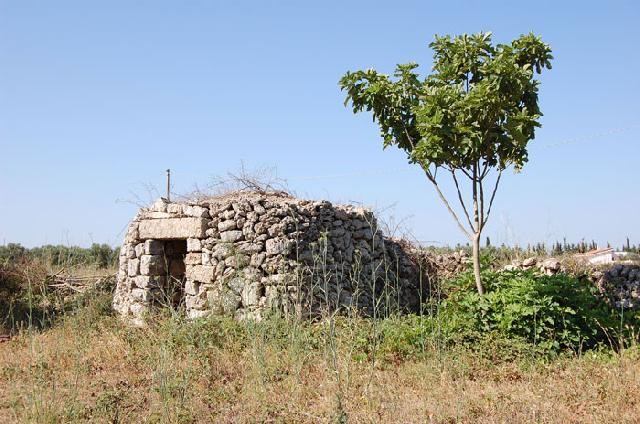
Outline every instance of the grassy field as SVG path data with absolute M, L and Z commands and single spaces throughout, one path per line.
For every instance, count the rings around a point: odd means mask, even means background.
M 31 293 L 32 306 L 40 311 L 40 322 L 22 327 L 9 342 L 0 343 L 0 422 L 62 423 L 67 422 L 115 423 L 149 422 L 154 423 L 240 423 L 263 422 L 292 423 L 341 422 L 366 423 L 587 423 L 640 422 L 640 350 L 632 339 L 623 350 L 603 346 L 578 354 L 570 351 L 541 355 L 527 345 L 488 338 L 473 346 L 447 342 L 439 333 L 439 326 L 424 326 L 418 317 L 389 317 L 377 320 L 332 315 L 314 323 L 271 317 L 259 323 L 241 323 L 222 318 L 186 322 L 180 315 L 166 310 L 152 317 L 147 328 L 134 328 L 123 323 L 110 311 L 111 292 L 104 288 L 61 299 L 57 308 L 55 299 Z

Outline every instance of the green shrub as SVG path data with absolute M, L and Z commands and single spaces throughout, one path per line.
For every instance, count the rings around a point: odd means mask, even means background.
M 622 327 L 619 312 L 608 307 L 595 293 L 595 288 L 589 283 L 567 275 L 543 276 L 527 271 L 511 271 L 495 272 L 485 271 L 483 276 L 488 292 L 482 297 L 475 291 L 473 275 L 467 272 L 448 284 L 448 298 L 442 303 L 438 318 L 442 324 L 447 338 L 454 342 L 477 343 L 486 336 L 525 341 L 544 352 L 557 352 L 568 349 L 577 352 L 604 343 L 614 344 L 614 335 L 621 336 Z M 627 314 L 627 323 L 635 324 L 635 316 Z
M 380 322 L 380 331 L 381 335 L 380 352 L 383 356 L 389 356 L 405 358 L 415 357 L 419 357 L 424 354 L 425 350 L 426 344 L 432 341 L 435 334 L 435 330 L 431 319 L 425 316 L 407 315 L 386 318 Z

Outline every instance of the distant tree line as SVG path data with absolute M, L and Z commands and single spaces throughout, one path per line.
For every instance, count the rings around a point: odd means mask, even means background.
M 503 243 L 500 245 L 493 245 L 489 237 L 486 237 L 483 252 L 495 255 L 509 257 L 514 255 L 523 256 L 545 255 L 549 254 L 556 255 L 560 255 L 565 253 L 572 254 L 576 254 L 585 253 L 599 248 L 597 242 L 593 240 L 589 242 L 582 240 L 578 242 L 568 242 L 564 237 L 562 242 L 558 241 L 549 246 L 544 242 L 530 243 L 525 246 L 508 246 Z M 618 251 L 640 254 L 640 245 L 631 244 L 629 238 L 626 238 L 626 243 L 619 247 Z M 453 247 L 443 247 L 435 249 L 447 252 L 453 250 L 470 250 L 469 243 L 465 244 L 458 244 Z M 613 247 L 607 241 L 606 247 Z
M 113 248 L 107 244 L 103 244 L 93 243 L 90 247 L 86 248 L 76 246 L 54 245 L 47 245 L 31 248 L 27 248 L 17 243 L 9 243 L 5 245 L 0 245 L 0 263 L 14 262 L 29 259 L 39 259 L 47 261 L 52 265 L 59 266 L 93 265 L 99 268 L 106 268 L 117 265 L 119 253 L 119 248 Z
M 553 254 L 571 253 L 585 253 L 591 250 L 594 250 L 598 248 L 598 244 L 592 240 L 589 244 L 583 240 L 578 243 L 568 243 L 564 238 L 562 243 L 557 241 L 553 246 L 552 251 Z M 640 253 L 640 245 L 630 245 L 630 240 L 627 236 L 625 245 L 620 246 L 619 251 L 634 253 Z M 608 248 L 612 247 L 608 241 L 606 247 Z

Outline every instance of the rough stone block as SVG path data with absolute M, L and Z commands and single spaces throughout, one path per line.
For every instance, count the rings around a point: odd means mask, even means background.
M 252 282 L 245 285 L 242 289 L 241 298 L 242 298 L 242 302 L 244 306 L 254 306 L 258 304 L 261 294 L 261 287 L 260 283 L 256 282 Z
M 220 260 L 223 260 L 231 256 L 235 253 L 234 250 L 235 250 L 231 244 L 226 243 L 216 244 L 215 249 L 212 253 L 213 256 Z
M 207 209 L 200 206 L 194 205 L 186 205 L 184 206 L 183 207 L 183 213 L 188 216 L 196 217 L 201 218 L 209 217 L 209 213 Z
M 173 215 L 167 212 L 146 211 L 143 216 L 144 219 L 164 219 L 171 218 L 174 216 Z
M 188 280 L 187 280 L 185 284 L 185 294 L 195 296 L 198 294 L 199 290 L 200 283 L 196 281 Z
M 250 254 L 254 254 L 262 252 L 264 247 L 263 243 L 256 243 L 244 242 L 238 245 L 238 250 L 244 253 Z
M 164 284 L 165 278 L 162 276 L 138 276 L 134 278 L 134 282 L 137 287 L 142 289 L 159 288 Z
M 239 230 L 232 230 L 230 231 L 225 231 L 220 233 L 220 237 L 222 241 L 227 242 L 234 242 L 242 240 L 244 237 L 243 231 Z
M 166 200 L 162 198 L 158 198 L 153 204 L 151 208 L 151 210 L 159 212 L 166 212 L 167 208 L 167 202 Z
M 266 251 L 267 255 L 289 254 L 291 247 L 291 242 L 287 240 L 279 239 L 270 239 L 266 241 Z
M 126 258 L 128 259 L 132 259 L 136 257 L 135 249 L 133 245 L 127 244 L 126 247 L 126 249 L 124 250 Z
M 197 281 L 199 282 L 206 283 L 210 282 L 214 280 L 215 271 L 215 267 L 211 266 L 186 266 L 186 276 L 187 280 Z
M 236 277 L 229 278 L 226 282 L 226 284 L 229 290 L 238 295 L 240 295 L 243 289 L 247 283 L 248 283 L 243 276 L 234 276 Z
M 187 251 L 190 252 L 200 252 L 202 249 L 202 244 L 200 239 L 194 238 L 190 238 L 188 239 L 187 240 Z
M 542 266 L 546 269 L 553 270 L 551 271 L 556 271 L 560 270 L 561 266 L 561 262 L 555 258 L 549 258 L 547 259 L 546 259 L 542 262 Z
M 267 223 L 260 221 L 254 225 L 254 232 L 259 235 L 263 234 L 267 234 L 269 226 Z
M 201 263 L 202 257 L 201 253 L 197 253 L 193 252 L 189 253 L 185 256 L 184 263 L 187 265 L 200 265 Z
M 139 274 L 140 266 L 140 261 L 137 259 L 130 259 L 128 263 L 128 273 L 127 271 L 128 276 L 133 277 Z
M 171 213 L 172 214 L 182 214 L 183 209 L 183 205 L 178 203 L 171 203 L 167 205 L 167 212 Z
M 221 298 L 221 304 L 224 315 L 232 316 L 241 305 L 241 296 L 237 294 L 230 290 L 225 290 L 227 291 L 223 291 Z
M 151 299 L 151 294 L 150 290 L 137 288 L 135 288 L 131 290 L 131 295 L 133 299 L 142 302 L 149 302 Z
M 142 255 L 140 259 L 140 274 L 145 275 L 151 276 L 156 275 L 162 275 L 166 272 L 165 267 L 164 258 L 160 256 L 156 255 Z
M 148 220 L 142 220 L 139 225 L 139 237 L 144 240 L 151 239 L 177 239 L 200 238 L 204 238 L 207 227 L 207 219 L 190 217 L 184 218 L 175 218 Z
M 132 236 L 137 236 L 139 223 L 137 220 L 135 220 L 131 222 L 127 228 L 127 234 L 134 235 Z
M 144 244 L 144 253 L 147 255 L 163 255 L 164 253 L 164 246 L 163 242 L 156 240 L 146 240 Z
M 251 256 L 250 263 L 251 266 L 255 266 L 256 267 L 262 265 L 264 262 L 266 258 L 266 254 L 264 253 L 259 253 Z
M 218 230 L 221 232 L 238 229 L 237 228 L 236 223 L 236 221 L 232 219 L 228 220 L 227 220 L 219 222 L 217 226 Z

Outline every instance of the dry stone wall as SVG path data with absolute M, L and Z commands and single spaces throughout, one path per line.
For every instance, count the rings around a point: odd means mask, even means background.
M 605 270 L 596 270 L 591 273 L 591 278 L 596 284 L 602 295 L 613 305 L 618 308 L 633 309 L 640 309 L 640 265 L 636 264 L 617 264 Z
M 542 258 L 530 257 L 521 261 L 519 260 L 515 260 L 510 264 L 503 267 L 504 270 L 531 270 L 536 269 L 546 275 L 554 275 L 562 271 L 562 263 L 557 259 L 552 257 L 550 258 Z
M 322 311 L 353 307 L 365 314 L 372 313 L 374 307 L 387 310 L 416 310 L 428 295 L 428 278 L 402 245 L 384 236 L 379 229 L 375 218 L 370 211 L 348 205 L 333 205 L 329 202 L 302 200 L 280 193 L 240 192 L 210 199 L 181 203 L 170 203 L 160 199 L 150 208 L 141 209 L 130 224 L 121 251 L 117 285 L 112 306 L 124 316 L 141 323 L 146 312 L 157 306 L 170 306 L 184 309 L 188 317 L 193 318 L 214 314 L 259 319 L 269 310 L 277 310 L 287 314 L 315 316 Z
M 519 269 L 523 270 L 536 269 L 545 275 L 553 275 L 562 272 L 589 280 L 594 283 L 602 298 L 608 302 L 610 306 L 627 309 L 640 309 L 640 265 L 635 263 L 620 263 L 612 265 L 591 265 L 585 262 L 579 262 L 577 267 L 574 260 L 566 268 L 561 261 L 555 258 L 538 258 L 532 257 L 521 261 L 516 261 L 504 267 L 505 270 L 514 270 Z

